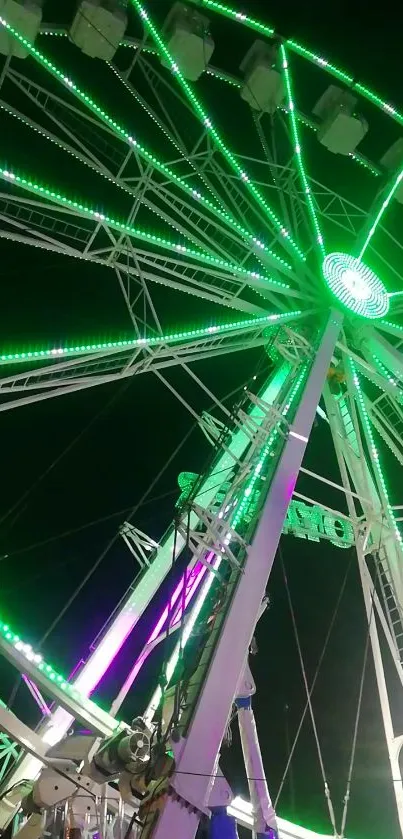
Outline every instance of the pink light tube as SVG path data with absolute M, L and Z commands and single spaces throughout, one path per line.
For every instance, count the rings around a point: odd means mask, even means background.
M 145 646 L 134 664 L 121 689 L 111 706 L 110 713 L 114 716 L 118 711 L 149 655 L 156 644 L 155 643 L 172 610 L 172 605 L 175 605 L 183 591 L 184 577 L 182 577 L 175 590 L 169 602 L 164 609 L 159 618 L 147 641 Z M 186 591 L 184 603 L 184 608 L 186 609 L 200 585 L 207 571 L 206 565 L 199 561 L 195 565 L 186 581 Z M 182 616 L 182 597 L 180 602 L 177 606 L 170 623 L 170 628 L 174 628 L 179 622 Z M 206 560 L 209 564 L 215 556 L 214 552 L 210 552 Z

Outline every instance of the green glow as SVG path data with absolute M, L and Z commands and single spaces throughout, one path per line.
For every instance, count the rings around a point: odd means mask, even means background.
M 264 466 L 268 459 L 274 443 L 279 435 L 281 422 L 278 421 L 269 436 L 262 450 L 260 458 L 252 474 L 231 513 L 229 525 L 235 530 L 243 520 L 250 502 L 250 498 Z M 197 597 L 185 627 L 182 643 L 183 647 L 186 645 L 198 616 L 204 603 L 214 579 L 214 575 L 209 573 L 203 584 L 200 592 Z M 282 416 L 286 417 L 305 377 L 307 367 L 305 363 L 291 390 L 288 401 L 282 409 Z M 178 643 L 170 657 L 166 672 L 168 684 L 172 678 L 180 656 L 180 644 Z M 151 719 L 160 702 L 161 696 L 161 689 L 159 686 L 155 691 L 145 713 L 145 719 Z M 215 568 L 218 569 L 223 557 L 217 554 Z
M 331 543 L 339 548 L 348 548 L 354 545 L 354 528 L 349 520 L 327 510 L 317 504 L 308 506 L 301 501 L 292 500 L 289 506 L 283 528 L 283 533 L 289 533 L 300 539 L 308 539 L 312 542 L 319 542 L 321 536 L 327 536 Z
M 0 620 L 0 640 L 11 647 L 22 656 L 47 679 L 60 690 L 64 692 L 81 705 L 84 709 L 89 711 L 102 722 L 112 728 L 112 730 L 117 728 L 122 724 L 112 717 L 94 702 L 83 695 L 71 684 L 51 665 L 44 660 L 41 654 L 35 651 L 30 644 L 23 641 L 19 635 L 15 634 L 9 624 Z
M 389 328 L 398 332 L 403 332 L 403 325 L 397 324 L 395 324 L 391 322 L 386 320 L 381 320 L 379 326 L 385 325 L 384 326 L 387 332 Z
M 285 43 L 286 47 L 320 67 L 326 69 L 327 72 L 347 85 L 350 89 L 358 92 L 373 104 L 379 107 L 395 119 L 399 124 L 403 125 L 403 115 L 394 107 L 368 88 L 355 80 L 354 76 L 340 69 L 323 57 L 311 51 L 292 39 L 287 39 Z M 271 27 L 222 3 L 215 0 L 190 0 L 193 4 L 206 7 L 222 15 L 232 19 L 270 38 L 275 34 L 275 30 Z
M 402 400 L 401 382 L 398 377 L 395 379 L 388 368 L 384 364 L 381 360 L 376 354 L 372 353 L 371 357 L 373 362 L 378 369 L 391 385 L 396 389 L 395 397 L 401 404 Z
M 262 280 L 266 283 L 277 288 L 290 289 L 289 285 L 269 278 L 254 271 L 250 271 L 204 252 L 199 251 L 179 243 L 172 242 L 156 234 L 152 234 L 139 228 L 134 227 L 112 217 L 105 213 L 101 213 L 93 208 L 80 202 L 74 201 L 58 191 L 49 188 L 27 178 L 16 174 L 8 169 L 0 168 L 0 176 L 9 182 L 36 194 L 40 194 L 64 206 L 70 207 L 84 215 L 99 222 L 103 222 L 116 231 L 121 232 L 145 242 L 155 245 L 169 251 L 177 256 L 178 254 L 188 256 L 207 265 L 212 265 L 229 271 L 237 275 L 252 279 Z
M 273 445 L 277 438 L 281 427 L 281 419 L 276 424 L 271 432 L 263 449 L 259 460 L 241 496 L 236 509 L 232 516 L 230 523 L 231 527 L 236 530 L 245 515 L 257 482 L 273 448 Z M 305 378 L 307 370 L 307 365 L 305 364 L 299 374 L 293 387 L 290 392 L 288 400 L 282 410 L 282 417 L 286 417 L 295 398 Z
M 236 158 L 228 148 L 213 123 L 211 119 L 188 83 L 185 79 L 169 51 L 164 41 L 159 34 L 144 6 L 137 0 L 131 0 L 132 5 L 136 8 L 145 25 L 165 58 L 168 62 L 172 72 L 177 79 L 190 102 L 195 112 L 207 130 L 208 134 L 218 147 L 233 170 L 244 183 L 246 187 L 272 222 L 300 259 L 304 260 L 305 256 L 275 213 L 256 187 L 247 173 L 239 164 Z
M 108 350 L 123 350 L 130 348 L 152 346 L 160 344 L 180 342 L 188 340 L 192 341 L 203 337 L 219 335 L 235 330 L 246 329 L 256 326 L 263 326 L 269 322 L 292 318 L 301 314 L 301 309 L 293 312 L 271 314 L 239 321 L 235 321 L 171 333 L 165 335 L 105 342 L 89 343 L 75 345 L 6 353 L 0 354 L 0 363 L 24 361 L 41 358 L 49 358 L 56 359 L 74 355 L 81 355 L 89 353 L 103 353 Z
M 403 170 L 402 168 L 398 174 L 397 174 L 389 191 L 386 197 L 382 202 L 381 207 L 380 207 L 372 225 L 369 230 L 359 254 L 358 259 L 361 259 L 377 228 L 397 189 L 403 178 Z
M 331 291 L 344 306 L 356 314 L 366 318 L 373 319 L 381 317 L 389 311 L 389 301 L 388 294 L 383 284 L 373 271 L 358 259 L 343 253 L 332 253 L 325 258 L 322 269 L 325 280 Z
M 37 61 L 61 83 L 102 121 L 108 126 L 117 137 L 127 143 L 131 149 L 135 149 L 137 154 L 145 160 L 177 186 L 221 218 L 247 240 L 266 253 L 284 267 L 291 271 L 291 266 L 281 257 L 277 256 L 264 242 L 256 237 L 235 220 L 232 216 L 200 193 L 197 189 L 193 188 L 140 143 L 129 131 L 120 124 L 105 110 L 101 107 L 84 91 L 76 84 L 72 78 L 59 68 L 0 15 L 0 25 L 4 26 L 9 34 L 23 45 L 31 55 Z
M 395 519 L 392 507 L 389 500 L 388 492 L 380 461 L 378 450 L 375 443 L 370 420 L 366 407 L 359 377 L 353 361 L 350 358 L 350 362 L 353 373 L 353 380 L 355 387 L 355 393 L 367 436 L 370 452 L 371 463 L 378 477 L 379 484 L 385 496 L 387 511 L 397 539 L 401 548 L 403 549 L 403 540 Z
M 291 78 L 289 70 L 289 65 L 286 50 L 283 44 L 280 47 L 287 93 L 288 106 L 294 145 L 294 151 L 302 185 L 306 198 L 313 228 L 316 242 L 319 247 L 320 255 L 324 258 L 326 254 L 323 237 L 308 181 L 306 175 L 303 159 L 302 150 L 295 111 L 295 105 L 292 92 Z

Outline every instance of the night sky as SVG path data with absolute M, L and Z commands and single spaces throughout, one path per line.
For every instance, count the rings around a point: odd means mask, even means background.
M 3 478 L 0 493 L 1 612 L 33 644 L 42 637 L 131 510 L 192 427 L 193 419 L 156 377 L 144 375 L 117 385 L 110 385 L 1 414 Z M 348 569 L 345 591 L 313 701 L 325 766 L 338 820 L 342 809 L 366 636 L 365 618 L 354 554 L 331 546 L 283 537 L 282 546 L 308 677 L 313 678 L 335 604 Z M 61 343 L 130 333 L 130 323 L 116 281 L 104 269 L 1 240 L 0 244 L 2 293 L 2 344 L 7 351 L 31 344 Z M 243 7 L 336 62 L 398 106 L 402 104 L 400 29 L 390 0 L 370 11 L 366 3 L 296 4 L 247 0 Z M 271 605 L 257 628 L 258 656 L 251 662 L 258 688 L 255 707 L 270 790 L 275 798 L 287 758 L 288 740 L 292 741 L 306 700 L 280 563 L 276 563 L 269 585 Z M 346 835 L 351 839 L 397 839 L 399 834 L 372 663 L 368 663 Z M 46 657 L 66 674 L 81 658 L 135 575 L 134 560 L 121 541 L 117 541 L 45 643 Z M 280 801 L 279 814 L 331 834 L 312 728 L 307 717 Z M 132 520 L 136 526 L 158 539 L 171 520 L 178 493 L 176 479 L 180 471 L 202 471 L 210 454 L 205 438 L 195 427 Z M 196 372 L 221 399 L 229 393 L 231 405 L 257 370 L 261 382 L 269 366 L 262 351 L 251 351 L 198 364 Z M 152 292 L 165 329 L 208 322 L 214 316 L 212 307 L 190 296 L 185 302 L 158 287 Z M 155 604 L 125 648 L 98 695 L 105 708 L 115 695 L 146 633 Z M 315 424 L 304 465 L 338 481 L 337 465 L 325 423 Z M 45 179 L 48 161 L 38 142 L 18 140 L 14 151 L 19 164 Z M 123 708 L 128 720 L 148 698 L 159 663 L 157 655 Z M 224 755 L 223 765 L 236 793 L 248 795 L 236 734 L 231 752 Z M 168 378 L 198 410 L 209 407 L 209 400 L 181 370 L 172 370 Z M 74 3 L 56 1 L 45 4 L 45 21 L 70 21 Z M 13 708 L 33 723 L 36 714 L 33 702 L 21 688 Z M 232 62 L 228 41 L 223 47 L 226 24 L 211 14 L 221 57 Z M 2 698 L 6 700 L 15 682 L 15 672 L 1 664 Z M 323 502 L 344 510 L 339 492 L 325 492 Z M 13 141 L 1 128 L 2 157 L 12 154 Z M 314 484 L 303 478 L 298 485 L 299 491 L 320 496 Z M 112 85 L 104 91 L 110 108 L 117 91 Z M 100 78 L 86 76 L 87 88 L 100 88 Z M 89 61 L 78 64 L 76 73 L 87 74 Z

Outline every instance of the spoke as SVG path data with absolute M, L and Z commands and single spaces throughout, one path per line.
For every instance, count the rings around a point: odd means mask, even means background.
M 276 229 L 282 234 L 284 246 L 288 246 L 299 259 L 305 260 L 305 256 L 275 213 L 246 172 L 239 164 L 237 160 L 226 144 L 199 100 L 186 80 L 177 65 L 143 5 L 137 0 L 131 0 L 132 5 L 136 8 L 145 25 L 164 56 L 169 63 L 171 69 L 209 135 L 228 163 L 260 206 Z
M 158 341 L 133 342 L 133 345 L 95 351 L 86 355 L 72 354 L 63 358 L 52 357 L 52 364 L 18 372 L 0 379 L 0 412 L 108 383 L 121 382 L 129 377 L 171 368 L 180 365 L 188 369 L 188 364 L 236 352 L 242 352 L 267 345 L 270 339 L 267 329 L 306 318 L 318 312 L 312 311 L 266 316 L 257 323 L 253 321 L 249 326 L 233 326 L 221 332 L 207 326 L 205 334 L 192 336 L 185 333 L 185 337 Z M 41 359 L 26 356 L 16 360 L 30 364 Z
M 291 270 L 291 266 L 281 257 L 271 251 L 262 240 L 256 237 L 233 219 L 231 215 L 216 205 L 174 172 L 171 168 L 162 162 L 133 136 L 125 127 L 120 124 L 89 95 L 78 86 L 69 75 L 59 68 L 3 18 L 0 16 L 0 26 L 4 26 L 10 35 L 22 44 L 36 61 L 65 87 L 69 93 L 78 99 L 122 141 L 133 151 L 164 176 L 172 183 L 192 197 L 193 200 L 202 204 L 248 240 L 255 248 L 267 253 L 281 265 Z
M 283 314 L 270 314 L 259 317 L 250 318 L 243 320 L 214 324 L 191 329 L 185 329 L 179 332 L 149 337 L 121 339 L 116 341 L 99 342 L 75 344 L 28 350 L 21 350 L 0 354 L 0 362 L 4 364 L 15 362 L 25 362 L 37 359 L 58 358 L 98 353 L 104 353 L 109 350 L 119 352 L 131 348 L 153 346 L 160 344 L 183 342 L 188 339 L 192 341 L 196 338 L 215 336 L 234 331 L 241 332 L 262 325 L 268 325 L 273 322 L 286 318 L 287 322 L 302 314 L 301 309 Z
M 71 199 L 54 189 L 49 188 L 4 168 L 0 168 L 0 177 L 6 181 L 36 195 L 40 195 L 57 204 L 70 208 L 79 215 L 101 222 L 116 232 L 122 233 L 178 255 L 189 257 L 207 265 L 227 270 L 253 282 L 263 282 L 267 289 L 284 292 L 290 289 L 289 285 L 269 278 L 254 271 L 250 271 L 204 252 L 198 251 L 178 243 L 172 242 L 158 235 L 143 230 L 113 218 L 106 213 L 101 213 L 93 208 Z
M 358 255 L 361 260 L 382 218 L 403 178 L 403 167 L 393 180 L 392 186 L 387 187 L 386 196 L 383 192 L 382 199 L 382 203 L 368 232 L 363 245 Z
M 323 237 L 307 177 L 304 166 L 303 155 L 295 109 L 295 104 L 293 96 L 291 77 L 286 49 L 281 45 L 281 55 L 287 94 L 289 116 L 293 138 L 294 150 L 295 157 L 304 193 L 308 207 L 311 224 L 315 235 L 315 241 L 319 251 L 320 259 L 321 264 L 326 254 Z
M 395 324 L 389 321 L 382 319 L 377 324 L 377 328 L 381 329 L 398 338 L 403 339 L 403 325 Z

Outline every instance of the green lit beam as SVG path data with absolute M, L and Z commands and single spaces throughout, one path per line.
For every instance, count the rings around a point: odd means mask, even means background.
M 387 320 L 383 319 L 378 322 L 376 327 L 382 329 L 390 334 L 400 338 L 402 337 L 403 329 L 403 325 L 393 323 Z
M 313 52 L 292 39 L 284 40 L 285 45 L 297 54 L 323 69 L 353 90 L 359 93 L 373 104 L 379 107 L 401 125 L 403 125 L 403 114 L 364 85 L 357 81 L 354 76 L 342 70 L 323 57 Z M 190 0 L 194 5 L 205 7 L 219 14 L 235 21 L 256 32 L 269 38 L 278 33 L 270 26 L 221 2 L 214 0 Z
M 171 333 L 161 336 L 153 336 L 145 338 L 125 339 L 113 341 L 90 343 L 14 352 L 0 353 L 0 363 L 24 362 L 40 359 L 57 359 L 79 355 L 110 352 L 119 352 L 138 347 L 144 347 L 182 342 L 188 340 L 192 342 L 203 337 L 219 336 L 234 331 L 249 330 L 258 327 L 264 327 L 270 323 L 282 320 L 290 320 L 303 314 L 301 310 L 291 312 L 270 314 L 259 317 L 219 324 Z
M 219 70 L 217 68 L 209 66 L 206 71 L 206 75 L 223 82 L 230 86 L 241 89 L 242 83 L 237 78 Z M 349 158 L 376 177 L 379 177 L 382 173 L 380 168 L 375 166 L 372 162 L 363 155 L 357 152 L 355 153 L 350 152 L 348 155 Z M 297 122 L 303 125 L 316 133 L 319 127 L 314 120 L 306 116 L 303 112 L 299 112 L 294 109 L 294 112 Z M 287 109 L 283 106 L 279 106 L 278 110 L 288 113 Z
M 178 66 L 140 0 L 131 0 L 131 4 L 135 7 L 148 31 L 162 54 L 168 62 L 171 70 L 191 104 L 195 112 L 206 130 L 208 135 L 213 141 L 235 173 L 240 179 L 274 226 L 280 233 L 283 239 L 283 243 L 291 248 L 295 256 L 304 261 L 305 257 L 302 251 L 292 238 L 290 234 L 253 182 L 246 171 L 241 167 L 236 158 L 227 146 L 200 101 L 182 74 Z
M 369 230 L 359 253 L 358 259 L 362 258 L 381 220 L 391 201 L 403 178 L 403 167 L 395 177 L 392 184 L 387 193 L 386 196 L 382 201 L 381 205 Z
M 46 692 L 46 685 L 50 689 L 52 697 L 58 696 L 64 696 L 94 719 L 105 730 L 109 729 L 111 733 L 119 728 L 122 724 L 101 708 L 92 700 L 84 695 L 72 684 L 67 681 L 52 665 L 45 661 L 42 655 L 15 633 L 8 623 L 0 620 L 0 645 L 8 659 L 18 666 L 20 661 L 25 662 L 25 668 L 23 672 L 27 672 L 43 686 Z
M 262 283 L 268 290 L 277 291 L 298 296 L 298 292 L 291 290 L 289 285 L 272 279 L 253 271 L 246 270 L 239 266 L 205 252 L 199 251 L 179 243 L 172 242 L 158 235 L 153 234 L 113 218 L 106 213 L 102 213 L 89 206 L 71 199 L 58 191 L 44 186 L 28 178 L 19 175 L 9 169 L 0 167 L 0 178 L 31 193 L 42 196 L 62 206 L 72 209 L 78 214 L 96 221 L 107 224 L 113 230 L 168 251 L 176 256 L 180 255 L 194 259 L 204 265 L 212 266 L 244 278 L 250 281 L 252 285 L 258 285 Z
M 14 39 L 21 43 L 34 59 L 39 63 L 73 95 L 77 98 L 120 139 L 124 142 L 150 165 L 178 187 L 217 216 L 224 220 L 227 225 L 235 230 L 255 247 L 265 253 L 283 267 L 291 271 L 291 266 L 281 257 L 276 254 L 259 238 L 255 236 L 234 219 L 231 214 L 223 210 L 180 177 L 168 166 L 162 162 L 135 138 L 125 127 L 120 124 L 90 96 L 77 85 L 73 79 L 51 61 L 13 26 L 12 26 L 0 15 L 0 23 Z
M 283 69 L 286 87 L 288 109 L 291 126 L 294 151 L 300 178 L 308 207 L 311 223 L 314 233 L 316 246 L 318 247 L 322 263 L 326 253 L 323 237 L 315 207 L 305 170 L 296 114 L 295 104 L 293 96 L 291 76 L 289 68 L 288 55 L 283 43 L 280 48 Z

